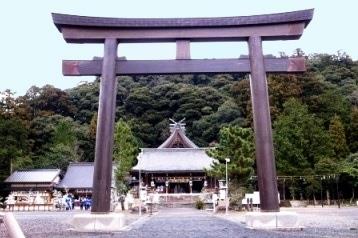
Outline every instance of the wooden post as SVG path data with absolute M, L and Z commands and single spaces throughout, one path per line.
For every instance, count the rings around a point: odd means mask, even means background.
M 190 41 L 186 40 L 177 40 L 176 43 L 176 58 L 177 60 L 190 59 Z
M 278 193 L 276 175 L 276 171 L 273 147 L 271 123 L 268 92 L 262 47 L 262 41 L 260 36 L 250 36 L 248 42 L 251 72 L 250 83 L 250 87 L 252 103 L 254 124 L 256 157 L 258 182 L 260 195 L 261 211 L 266 212 L 275 212 L 279 211 Z
M 104 55 L 102 69 L 102 76 L 100 82 L 100 90 L 99 101 L 98 118 L 96 139 L 95 160 L 93 182 L 93 202 L 91 212 L 94 213 L 106 213 L 110 212 L 112 169 L 113 143 L 113 137 L 114 127 L 117 86 L 115 70 L 117 54 L 117 49 L 118 43 L 116 39 L 106 39 L 104 45 Z

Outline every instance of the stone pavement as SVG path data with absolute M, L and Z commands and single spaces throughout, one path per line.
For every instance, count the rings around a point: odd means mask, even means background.
M 157 213 L 150 216 L 146 214 L 139 218 L 137 214 L 128 214 L 128 225 L 123 231 L 114 233 L 81 233 L 72 231 L 70 224 L 66 221 L 74 214 L 66 212 L 28 212 L 14 213 L 25 233 L 26 237 L 46 238 L 51 237 L 106 237 L 137 238 L 145 237 L 154 238 L 203 238 L 258 237 L 276 237 L 280 238 L 287 237 L 310 237 L 314 238 L 321 237 L 358 237 L 358 208 L 316 208 L 290 209 L 290 211 L 296 210 L 305 227 L 303 230 L 289 231 L 278 231 L 252 230 L 245 228 L 244 219 L 244 213 L 231 213 L 227 216 L 223 214 L 218 214 L 214 215 L 210 212 L 197 210 L 188 208 L 162 209 Z

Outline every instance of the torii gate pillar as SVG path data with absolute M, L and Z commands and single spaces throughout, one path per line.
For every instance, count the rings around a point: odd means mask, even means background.
M 110 211 L 110 206 L 112 178 L 113 141 L 115 116 L 116 102 L 117 84 L 115 68 L 116 67 L 117 51 L 118 43 L 116 39 L 105 39 L 104 46 L 104 53 L 102 69 L 102 75 L 100 82 L 99 104 L 96 137 L 95 158 L 94 171 L 92 200 L 93 202 L 91 212 L 96 213 L 105 213 Z
M 251 72 L 250 83 L 250 89 L 251 95 L 253 116 L 255 135 L 255 148 L 258 182 L 260 197 L 260 202 L 261 210 L 265 212 L 274 212 L 279 211 L 278 191 L 277 186 L 276 173 L 272 135 L 271 121 L 266 73 L 264 65 L 264 59 L 262 49 L 262 42 L 261 37 L 257 36 L 249 37 L 248 42 Z

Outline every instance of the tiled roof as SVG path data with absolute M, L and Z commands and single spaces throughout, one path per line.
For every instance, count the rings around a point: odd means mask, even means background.
M 166 172 L 189 171 L 204 171 L 204 169 L 208 169 L 212 166 L 213 159 L 206 154 L 205 149 L 193 148 L 161 148 L 156 149 L 142 149 L 142 152 L 138 159 L 138 164 L 131 169 L 135 171 L 142 170 L 140 171 L 157 172 Z
M 91 189 L 93 186 L 94 164 L 93 162 L 79 162 L 77 163 L 70 163 L 70 164 L 63 179 L 57 187 L 60 188 L 64 188 L 71 189 L 69 188 Z M 112 180 L 112 188 L 115 184 L 113 178 Z M 113 165 L 113 169 L 115 169 L 115 165 Z M 113 176 L 114 172 L 113 174 L 112 172 L 112 178 Z
M 179 144 L 182 145 L 183 148 L 198 148 L 198 146 L 193 143 L 185 134 L 181 127 L 178 127 L 173 129 L 172 133 L 169 138 L 158 147 L 159 148 L 172 148 L 175 144 Z
M 11 174 L 5 181 L 7 183 L 48 183 L 55 182 L 56 179 L 60 173 L 60 169 L 35 169 L 33 170 L 28 170 L 16 171 Z
M 87 163 L 71 163 L 68 167 L 67 171 L 63 179 L 59 185 L 56 187 L 63 188 L 82 188 L 91 189 L 93 185 L 94 163 L 90 163 L 85 162 Z

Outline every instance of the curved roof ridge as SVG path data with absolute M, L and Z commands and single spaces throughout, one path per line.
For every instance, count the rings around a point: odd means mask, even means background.
M 167 148 L 172 148 L 173 144 L 177 141 L 174 140 L 179 139 L 181 143 L 186 147 L 183 148 L 200 148 L 186 136 L 182 129 L 182 127 L 178 127 L 174 129 L 172 133 L 167 139 L 167 140 L 162 143 L 158 148 L 158 149 Z
M 187 27 L 208 27 L 231 26 L 260 25 L 271 24 L 275 23 L 278 24 L 292 22 L 305 22 L 306 27 L 312 18 L 314 9 L 305 9 L 307 10 L 302 10 L 287 12 L 244 16 L 222 17 L 211 17 L 189 18 L 124 18 L 102 17 L 95 17 L 72 15 L 56 13 L 52 13 L 52 17 L 55 24 L 60 32 L 63 26 L 99 27 L 137 28 L 159 28 L 172 27 L 176 28 Z

